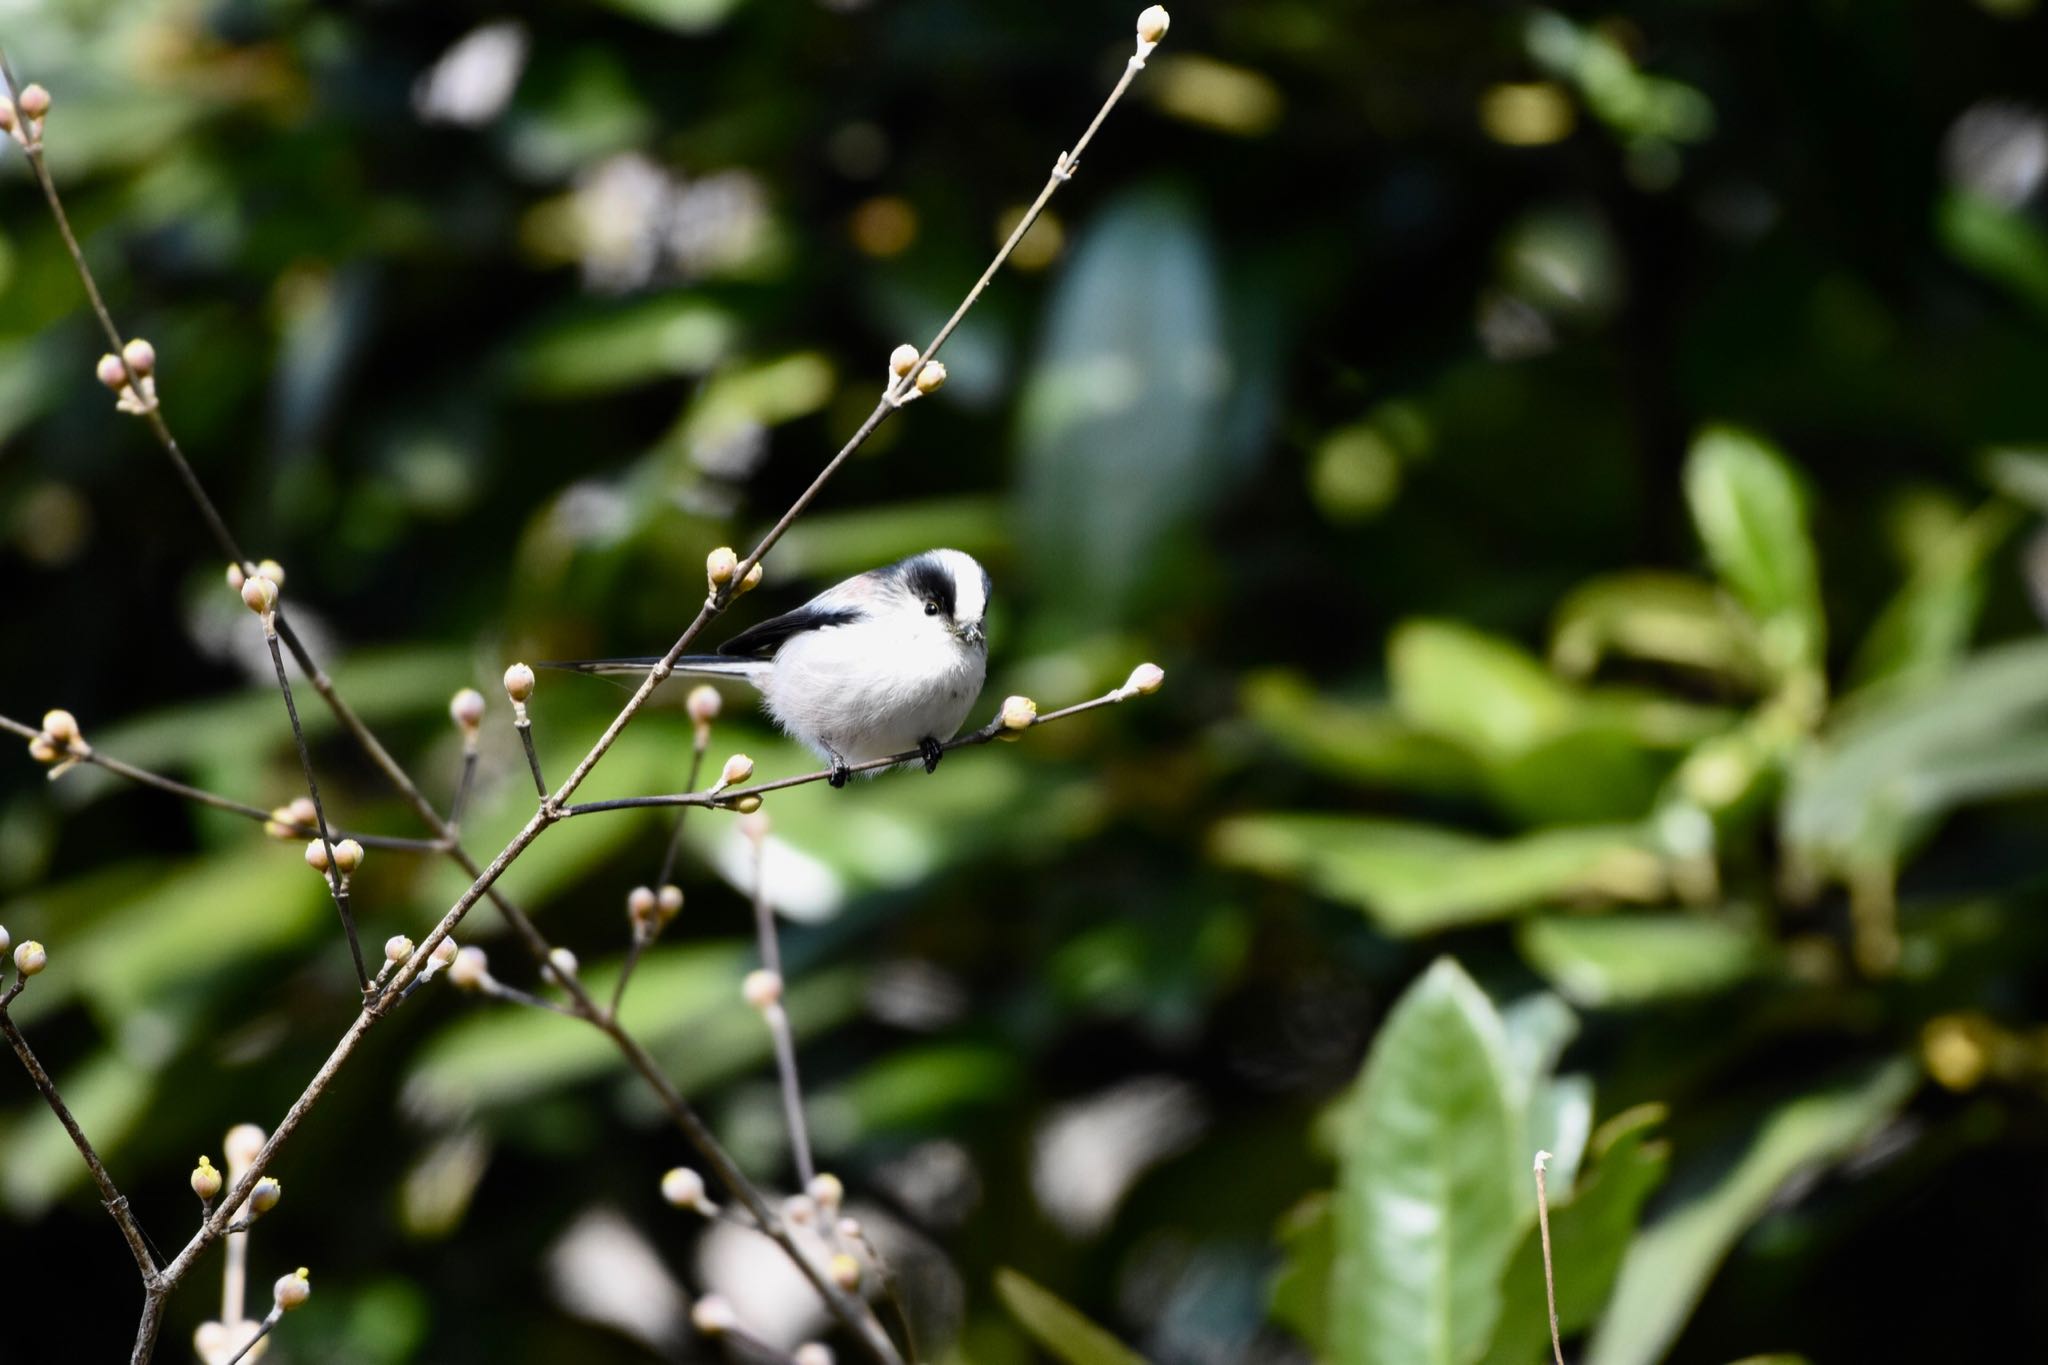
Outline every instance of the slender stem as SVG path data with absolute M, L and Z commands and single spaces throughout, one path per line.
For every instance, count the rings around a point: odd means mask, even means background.
M 326 856 L 325 873 L 348 943 L 361 989 L 368 990 L 369 980 L 349 903 L 348 882 L 337 863 L 309 750 L 297 712 L 274 626 L 266 619 L 265 636 L 315 812 L 319 838 Z
M 238 1365 L 250 1352 L 275 1326 L 282 1316 L 282 1310 L 274 1306 L 261 1322 L 256 1333 L 228 1361 L 225 1365 Z
M 482 993 L 490 997 L 571 1017 L 581 1018 L 579 1011 L 555 1001 L 549 1000 L 511 986 L 487 976 L 479 987 Z
M 125 1238 L 141 1274 L 146 1291 L 156 1287 L 160 1272 L 140 1226 L 92 1145 L 10 1015 L 0 1005 L 0 1029 L 42 1097 L 62 1125 L 84 1161 L 108 1211 Z M 19 993 L 19 982 L 9 998 Z
M 167 1293 L 167 1288 L 160 1284 L 147 1289 L 142 1313 L 138 1321 L 136 1337 L 131 1352 L 131 1365 L 146 1365 L 153 1357 L 158 1336 L 161 1330 L 164 1304 Z
M 656 883 L 656 889 L 670 882 L 679 854 L 687 808 L 679 811 L 664 856 Z M 710 736 L 710 726 L 706 724 L 697 727 L 686 790 L 695 790 L 698 786 Z
M 1564 1365 L 1556 1301 L 1546 1181 L 1546 1166 L 1552 1155 L 1546 1151 L 1540 1151 L 1535 1155 L 1533 1168 L 1537 1194 L 1539 1222 L 1551 1340 L 1555 1365 Z
M 834 774 L 829 768 L 741 787 L 623 798 L 562 806 L 557 813 L 563 818 L 614 811 L 660 807 L 727 807 L 743 797 L 766 794 L 828 779 Z M 1124 701 L 1137 694 L 1120 687 L 1100 697 L 1035 716 L 1029 729 Z M 982 728 L 942 743 L 941 751 L 984 745 L 1009 734 L 1016 735 L 1022 732 L 1005 728 L 1000 715 Z M 845 771 L 855 773 L 898 767 L 922 759 L 922 752 L 914 750 L 849 766 Z
M 543 801 L 547 801 L 549 795 L 531 732 L 531 723 L 522 705 L 515 726 L 519 734 L 529 765 L 537 796 Z
M 771 1034 L 793 1158 L 802 1188 L 808 1191 L 816 1175 L 803 1105 L 792 1029 L 786 1010 L 778 1000 L 761 1011 Z M 766 893 L 765 874 L 766 835 L 764 831 L 754 838 L 754 880 L 752 903 L 763 968 L 780 978 L 782 971 L 774 914 Z
M 472 788 L 478 761 L 478 750 L 473 740 L 465 743 L 461 777 L 446 822 L 446 827 L 452 832 L 458 831 Z

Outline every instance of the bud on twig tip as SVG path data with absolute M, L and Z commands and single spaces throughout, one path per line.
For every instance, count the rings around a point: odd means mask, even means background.
M 1143 10 L 1138 17 L 1136 28 L 1139 41 L 1149 47 L 1157 44 L 1166 34 L 1170 25 L 1170 15 L 1162 5 L 1152 5 Z
M 201 1155 L 190 1176 L 190 1188 L 203 1201 L 211 1201 L 219 1192 L 223 1183 L 221 1174 L 206 1155 Z
M 1139 665 L 1133 670 L 1120 692 L 1125 696 L 1136 695 L 1147 695 L 1157 692 L 1163 684 L 1165 676 L 1163 669 L 1155 664 L 1148 662 Z
M 152 376 L 156 362 L 156 354 L 152 344 L 145 339 L 137 337 L 128 341 L 121 352 L 128 372 L 138 379 Z
M 18 971 L 23 978 L 32 977 L 44 970 L 48 960 L 47 951 L 38 940 L 26 940 L 15 949 L 14 959 Z
M 716 788 L 720 790 L 743 783 L 750 779 L 754 771 L 754 763 L 750 757 L 742 753 L 729 756 L 724 765 Z
M 96 365 L 95 374 L 98 381 L 106 388 L 117 393 L 128 384 L 127 374 L 120 357 L 111 353 L 101 355 Z
M 245 579 L 240 588 L 240 595 L 246 607 L 260 616 L 269 616 L 274 610 L 278 595 L 278 586 L 271 580 L 261 575 Z
M 699 684 L 689 692 L 686 703 L 687 712 L 692 721 L 699 726 L 706 726 L 718 716 L 722 708 L 721 694 L 709 684 Z
M 259 1215 L 269 1212 L 277 1206 L 281 1199 L 281 1182 L 274 1177 L 264 1176 L 257 1181 L 251 1192 L 248 1203 L 253 1213 Z
M 333 844 L 334 864 L 344 877 L 352 875 L 361 865 L 364 855 L 363 847 L 357 840 L 345 838 Z
M 783 991 L 783 980 L 779 973 L 763 969 L 758 969 L 749 973 L 744 980 L 742 992 L 744 1000 L 755 1009 L 764 1011 L 779 1004 Z
M 482 948 L 472 945 L 459 949 L 454 955 L 453 962 L 449 969 L 450 981 L 462 990 L 479 990 L 490 980 L 487 963 L 487 956 Z
M 416 946 L 409 937 L 401 934 L 390 937 L 384 946 L 384 954 L 388 962 L 395 964 L 402 962 L 414 952 Z
M 664 1174 L 660 1187 L 663 1199 L 674 1207 L 706 1213 L 706 1190 L 702 1175 L 688 1167 L 676 1167 Z
M 1013 732 L 1025 730 L 1036 722 L 1038 707 L 1033 699 L 1020 695 L 1013 695 L 1006 698 L 1002 705 L 1000 713 L 1001 724 L 1005 730 Z
M 679 886 L 672 884 L 665 884 L 658 890 L 657 903 L 661 920 L 665 923 L 673 920 L 680 912 L 684 904 L 684 894 Z
M 288 1311 L 298 1308 L 306 1302 L 310 1296 L 309 1272 L 306 1267 L 300 1267 L 293 1273 L 279 1278 L 274 1285 L 274 1303 L 279 1310 Z
M 919 394 L 929 395 L 940 389 L 947 381 L 947 370 L 943 363 L 933 360 L 928 362 L 920 369 L 914 382 L 915 389 Z
M 47 89 L 38 83 L 31 83 L 20 91 L 18 105 L 21 115 L 31 120 L 40 120 L 46 116 L 52 104 L 52 98 Z
M 707 578 L 711 588 L 715 591 L 724 587 L 732 581 L 738 569 L 739 559 L 735 551 L 730 546 L 720 546 L 707 555 L 706 566 Z
M 534 670 L 527 664 L 520 662 L 507 667 L 503 676 L 503 685 L 509 699 L 516 704 L 522 704 L 529 699 L 535 689 L 536 681 Z
M 910 343 L 903 343 L 892 350 L 888 362 L 889 371 L 894 379 L 900 379 L 909 373 L 918 360 L 921 353 L 917 347 Z
M 486 710 L 486 703 L 482 693 L 473 688 L 465 688 L 458 691 L 451 700 L 449 710 L 451 720 L 466 734 L 473 734 L 480 725 Z

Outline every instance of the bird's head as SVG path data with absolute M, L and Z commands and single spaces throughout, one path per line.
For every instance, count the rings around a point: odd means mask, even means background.
M 894 566 L 894 573 L 903 588 L 924 613 L 964 645 L 973 648 L 986 647 L 985 617 L 991 586 L 989 575 L 971 555 L 952 549 L 935 549 L 910 557 Z

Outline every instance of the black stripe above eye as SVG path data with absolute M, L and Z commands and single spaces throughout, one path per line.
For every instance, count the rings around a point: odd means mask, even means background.
M 920 601 L 936 601 L 941 611 L 950 618 L 956 607 L 954 577 L 942 562 L 928 555 L 919 555 L 906 560 L 899 566 L 902 580 L 910 593 Z

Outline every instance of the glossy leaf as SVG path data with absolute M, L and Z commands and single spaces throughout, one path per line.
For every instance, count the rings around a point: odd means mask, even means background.
M 1785 458 L 1758 436 L 1732 427 L 1712 427 L 1694 442 L 1685 469 L 1685 489 L 1695 528 L 1719 576 L 1756 619 L 1762 631 L 1765 661 L 1779 672 L 1818 667 L 1826 639 L 1815 554 L 1808 534 L 1806 499 L 1794 471 Z
M 1395 709 L 1416 728 L 1459 742 L 1478 755 L 1496 759 L 1517 753 L 1562 729 L 1575 713 L 1574 695 L 1535 659 L 1514 643 L 1452 622 L 1411 621 L 1397 628 L 1389 642 L 1389 680 Z
M 1768 944 L 1748 924 L 1696 915 L 1557 916 L 1528 920 L 1518 928 L 1518 944 L 1525 959 L 1567 998 L 1584 1007 L 1615 1007 L 1718 992 L 1760 973 L 1770 963 Z
M 1738 1238 L 1762 1214 L 1777 1191 L 1797 1175 L 1835 1163 L 1875 1132 L 1912 1093 L 1920 1078 L 1914 1065 L 1898 1059 L 1819 1086 L 1758 1116 L 1729 1160 L 1689 1159 L 1673 1177 L 1677 1198 L 1629 1246 L 1608 1308 L 1597 1327 L 1586 1356 L 1588 1365 L 1646 1365 L 1663 1358 Z
M 1523 1176 L 1525 1135 L 1500 1018 L 1482 992 L 1453 960 L 1440 958 L 1399 1000 L 1377 1036 L 1357 1092 L 1344 1105 L 1339 1183 L 1334 1210 L 1335 1257 L 1330 1287 L 1329 1356 L 1340 1365 L 1454 1365 L 1474 1358 L 1489 1338 L 1500 1306 L 1500 1277 L 1534 1202 Z
M 1908 580 L 1885 608 L 1860 646 L 1850 677 L 1857 685 L 1884 682 L 1911 687 L 1941 679 L 1961 658 L 1976 627 L 1986 591 L 1988 562 L 2019 524 L 2019 512 L 2008 504 L 1990 503 L 1971 516 L 1958 518 L 1932 534 L 1919 551 Z

